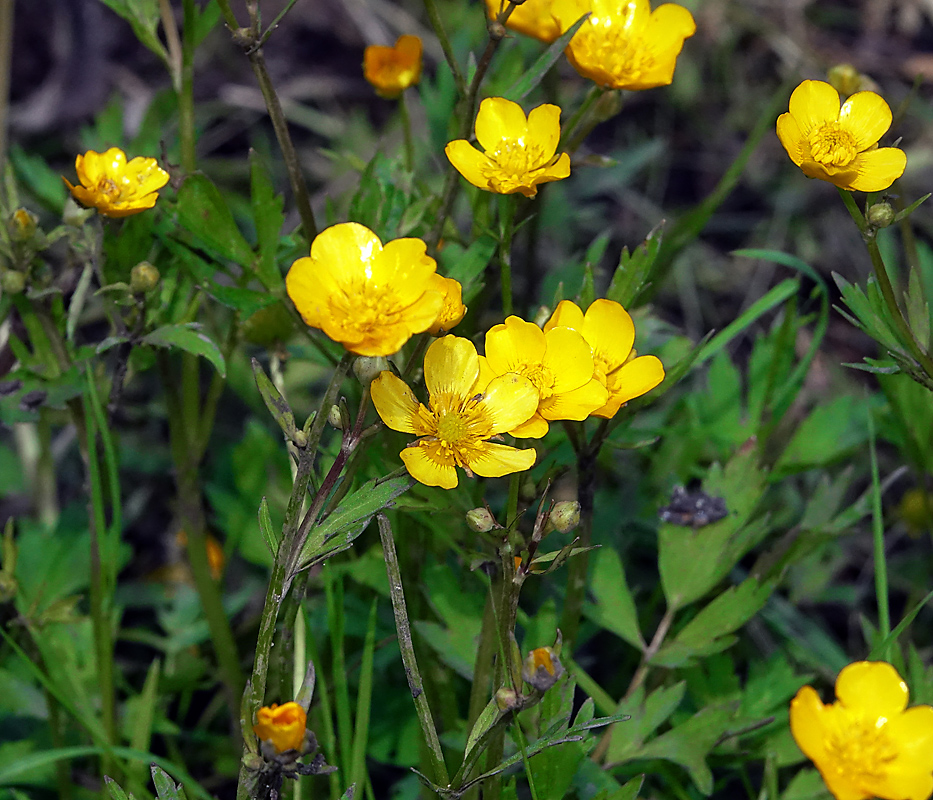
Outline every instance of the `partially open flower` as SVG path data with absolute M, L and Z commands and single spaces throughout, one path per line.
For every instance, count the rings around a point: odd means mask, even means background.
M 550 647 L 540 647 L 530 652 L 524 662 L 522 669 L 522 679 L 538 690 L 543 692 L 552 687 L 564 673 L 564 669 L 555 651 Z
M 665 373 L 660 360 L 654 356 L 638 356 L 633 348 L 635 329 L 631 317 L 619 303 L 605 299 L 596 299 L 584 313 L 575 303 L 565 300 L 560 303 L 544 327 L 546 332 L 558 326 L 567 327 L 579 331 L 592 349 L 597 378 L 606 386 L 609 396 L 605 405 L 591 412 L 595 417 L 612 418 L 623 404 L 650 391 L 662 381 Z
M 356 222 L 336 224 L 324 230 L 312 242 L 310 255 L 294 262 L 286 278 L 287 292 L 307 325 L 318 328 L 349 351 L 363 356 L 387 356 L 396 353 L 414 334 L 424 332 L 437 320 L 443 306 L 443 297 L 433 282 L 437 262 L 426 254 L 426 244 L 417 238 L 399 238 L 383 244 L 371 230 Z
M 289 750 L 298 750 L 302 747 L 305 736 L 307 718 L 304 708 L 296 702 L 288 702 L 280 706 L 275 703 L 268 707 L 261 707 L 257 713 L 257 722 L 253 726 L 254 733 L 260 740 L 270 742 L 279 754 Z
M 847 666 L 840 672 L 836 682 L 836 702 L 825 706 L 811 686 L 804 686 L 790 705 L 790 724 L 793 737 L 804 754 L 814 762 L 830 791 L 837 800 L 864 800 L 874 797 L 884 800 L 927 800 L 933 792 L 933 708 L 925 705 L 906 709 L 909 689 L 893 667 L 885 662 L 857 662 Z
M 444 298 L 443 307 L 433 325 L 428 329 L 428 333 L 435 335 L 442 335 L 448 332 L 462 321 L 468 310 L 462 301 L 462 286 L 457 280 L 434 274 L 433 283 L 433 288 L 443 293 Z
M 888 105 L 879 95 L 869 91 L 856 92 L 841 105 L 839 94 L 830 84 L 820 81 L 807 80 L 802 82 L 791 95 L 788 111 L 777 119 L 777 135 L 792 161 L 809 177 L 827 181 L 845 190 L 871 192 L 887 189 L 906 169 L 906 155 L 902 150 L 892 147 L 878 148 L 877 143 L 892 124 L 892 114 Z
M 127 162 L 126 154 L 119 148 L 113 147 L 101 154 L 92 150 L 76 157 L 76 171 L 81 185 L 72 185 L 67 179 L 63 179 L 74 197 L 85 206 L 94 207 L 103 215 L 114 218 L 126 217 L 153 207 L 158 197 L 158 191 L 169 181 L 169 174 L 160 167 L 154 158 L 136 157 Z
M 527 117 L 519 104 L 500 97 L 485 98 L 480 105 L 475 124 L 476 139 L 485 152 L 480 152 L 464 139 L 452 141 L 446 147 L 445 151 L 453 166 L 471 183 L 481 189 L 502 194 L 520 193 L 527 197 L 536 196 L 538 184 L 564 179 L 570 175 L 570 157 L 565 153 L 555 155 L 560 138 L 560 107 L 548 103 L 531 110 Z
M 376 90 L 379 95 L 390 99 L 397 97 L 406 89 L 419 83 L 422 65 L 422 43 L 419 37 L 411 35 L 402 35 L 393 47 L 378 45 L 369 45 L 364 52 L 364 77 Z
M 605 88 L 639 90 L 667 85 L 672 82 L 676 61 L 686 39 L 695 33 L 696 25 L 688 9 L 668 2 L 652 11 L 649 0 L 591 0 L 591 14 L 571 40 L 565 52 L 570 62 L 580 74 Z M 552 0 L 553 13 L 563 31 L 573 25 L 582 14 L 579 0 Z
M 529 469 L 534 463 L 536 455 L 533 449 L 521 450 L 488 440 L 514 428 L 531 417 L 538 405 L 538 393 L 528 379 L 515 374 L 494 377 L 486 370 L 481 370 L 481 362 L 474 346 L 468 339 L 446 335 L 431 344 L 424 358 L 424 378 L 430 398 L 427 406 L 419 403 L 410 388 L 391 372 L 385 371 L 371 385 L 372 400 L 377 412 L 389 428 L 419 436 L 400 455 L 412 477 L 424 484 L 449 489 L 458 486 L 457 466 L 483 477 L 497 477 Z

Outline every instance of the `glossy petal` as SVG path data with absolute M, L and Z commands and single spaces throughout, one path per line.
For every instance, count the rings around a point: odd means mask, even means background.
M 826 751 L 825 714 L 825 707 L 816 691 L 811 686 L 803 686 L 791 702 L 789 718 L 792 735 L 797 744 L 805 755 L 818 764 L 823 760 Z
M 837 699 L 846 707 L 852 709 L 856 708 L 871 718 L 878 717 L 892 718 L 907 708 L 908 696 L 908 688 L 892 665 L 884 662 L 869 662 L 863 661 L 853 663 L 847 666 L 839 673 L 835 687 Z
M 620 406 L 628 401 L 641 396 L 657 386 L 663 381 L 665 374 L 661 361 L 652 355 L 638 357 L 627 362 L 607 376 L 607 387 L 610 393 L 611 401 L 616 403 Z
M 861 152 L 877 143 L 890 127 L 892 122 L 892 113 L 887 103 L 876 93 L 869 91 L 861 91 L 849 97 L 839 111 L 839 121 L 843 128 L 853 135 L 856 141 L 856 149 Z
M 551 7 L 551 0 L 527 0 L 521 5 L 515 6 L 506 23 L 506 27 L 510 30 L 533 37 L 546 43 L 550 43 L 559 36 L 561 32 L 559 24 L 553 15 Z M 495 20 L 506 4 L 500 0 L 486 0 L 487 11 L 490 20 Z
M 853 191 L 873 192 L 882 191 L 890 187 L 893 182 L 903 174 L 906 168 L 906 153 L 898 148 L 889 147 L 876 149 L 861 153 L 856 157 L 855 166 L 858 175 L 845 187 Z
M 310 252 L 311 258 L 318 262 L 319 268 L 330 270 L 337 275 L 350 270 L 361 273 L 365 271 L 365 266 L 376 253 L 382 250 L 382 243 L 378 236 L 363 225 L 352 221 L 331 226 L 320 232 L 312 242 Z
M 158 199 L 158 191 L 169 181 L 169 174 L 163 170 L 153 158 L 135 157 L 128 163 L 124 152 L 118 148 L 111 148 L 103 153 L 92 151 L 76 156 L 75 167 L 80 185 L 74 185 L 65 178 L 65 182 L 73 196 L 84 205 L 95 208 L 103 215 L 115 218 L 130 216 L 153 207 Z
M 540 403 L 539 408 L 541 415 L 548 420 L 581 420 L 585 419 L 606 403 L 609 398 L 609 393 L 607 389 L 599 380 L 591 379 L 581 387 L 558 394 Z
M 528 133 L 528 126 L 526 116 L 521 106 L 513 102 L 500 97 L 490 97 L 482 100 L 475 122 L 475 132 L 477 140 L 482 148 L 487 152 L 496 150 L 503 139 L 524 139 Z
M 394 295 L 403 306 L 414 302 L 423 294 L 425 285 L 431 282 L 436 269 L 436 261 L 426 255 L 426 245 L 423 240 L 415 238 L 403 238 L 387 242 L 381 252 L 376 253 L 367 266 L 369 282 L 375 287 L 391 286 Z
M 683 47 L 685 39 L 693 35 L 696 30 L 694 19 L 687 9 L 675 4 L 667 3 L 654 10 L 642 35 L 651 43 L 651 48 L 654 55 L 653 63 L 630 88 L 639 90 L 669 85 L 672 81 L 677 58 Z
M 844 168 L 836 168 L 830 169 L 820 163 L 810 160 L 805 160 L 799 165 L 804 174 L 808 177 L 823 180 L 845 189 L 851 190 L 853 184 L 858 178 L 857 160 Z
M 582 332 L 584 324 L 584 314 L 580 307 L 571 301 L 567 300 L 562 300 L 554 311 L 549 319 L 544 326 L 544 331 L 546 332 L 555 327 L 567 327 Z
M 286 276 L 286 290 L 307 325 L 317 328 L 322 327 L 324 316 L 324 302 L 330 293 L 336 290 L 336 284 L 330 271 L 316 268 L 316 261 L 308 256 L 295 261 Z
M 821 81 L 805 80 L 792 93 L 789 103 L 789 112 L 796 120 L 804 137 L 807 137 L 812 129 L 828 122 L 837 120 L 840 109 L 840 100 L 838 92 L 829 84 Z
M 562 180 L 570 175 L 570 157 L 567 153 L 563 153 L 550 165 L 545 167 L 542 172 L 536 175 L 533 183 L 537 184 Z
M 778 116 L 777 125 L 777 134 L 781 143 L 794 163 L 798 166 L 811 157 L 810 149 L 807 140 L 804 136 L 795 118 L 788 111 Z
M 919 761 L 922 765 L 933 764 L 933 709 L 929 706 L 918 706 L 909 709 L 889 720 L 886 726 L 887 733 L 890 737 L 898 742 L 901 759 L 907 762 Z
M 861 786 L 847 774 L 830 768 L 830 769 L 820 769 L 820 773 L 827 787 L 837 800 L 869 800 L 873 794 Z
M 528 145 L 539 148 L 542 155 L 542 162 L 550 161 L 555 154 L 560 137 L 560 122 L 561 110 L 558 106 L 550 104 L 544 104 L 531 110 L 528 116 Z
M 475 186 L 488 191 L 490 187 L 489 180 L 486 175 L 493 166 L 488 156 L 480 152 L 466 140 L 455 140 L 448 143 L 445 148 L 445 152 L 450 162 L 465 179 Z
M 370 385 L 373 404 L 380 417 L 389 428 L 401 432 L 423 435 L 425 432 L 418 423 L 418 415 L 420 404 L 409 387 L 400 379 L 389 371 L 383 371 Z
M 547 371 L 556 377 L 552 390 L 556 395 L 577 389 L 592 379 L 594 374 L 593 360 L 591 347 L 580 332 L 566 327 L 555 327 L 544 333 L 547 348 L 542 362 Z
M 603 299 L 597 299 L 588 308 L 585 315 L 582 333 L 593 349 L 596 358 L 604 363 L 608 373 L 627 360 L 634 344 L 635 334 L 634 324 L 631 317 L 619 303 Z
M 434 290 L 443 295 L 443 302 L 441 310 L 428 330 L 429 334 L 436 335 L 448 332 L 462 321 L 468 310 L 462 301 L 462 286 L 458 281 L 435 274 L 431 280 L 431 285 Z
M 511 372 L 522 372 L 526 365 L 539 363 L 544 357 L 547 348 L 545 335 L 540 328 L 532 323 L 527 322 L 516 316 L 509 316 L 504 323 L 494 326 L 487 332 L 485 340 L 486 359 L 493 371 L 499 375 Z
M 466 466 L 476 474 L 485 477 L 498 477 L 529 469 L 533 466 L 536 458 L 536 452 L 531 448 L 523 450 L 496 443 L 487 443 L 483 449 L 475 454 L 467 461 Z
M 432 343 L 425 354 L 424 365 L 425 382 L 432 400 L 436 395 L 445 394 L 466 398 L 470 396 L 479 375 L 479 360 L 474 346 L 469 340 L 454 336 L 445 336 Z
M 515 438 L 541 438 L 547 434 L 549 430 L 549 423 L 537 412 L 527 421 L 507 432 Z
M 494 378 L 485 389 L 483 403 L 485 414 L 491 425 L 491 434 L 506 432 L 529 420 L 536 410 L 539 402 L 539 396 L 537 391 L 528 379 L 514 373 L 510 373 Z
M 430 486 L 436 486 L 446 489 L 456 488 L 458 484 L 458 476 L 454 465 L 440 462 L 429 446 L 421 444 L 405 448 L 400 455 L 402 460 L 411 476 L 423 484 Z

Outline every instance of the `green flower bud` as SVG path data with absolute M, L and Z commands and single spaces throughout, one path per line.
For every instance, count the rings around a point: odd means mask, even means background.
M 870 225 L 875 228 L 884 228 L 889 226 L 895 221 L 896 213 L 893 207 L 888 202 L 881 202 L 873 205 L 868 209 L 867 218 Z
M 548 518 L 548 528 L 562 534 L 568 534 L 579 525 L 581 509 L 579 501 L 562 501 L 555 504 Z
M 381 356 L 373 357 L 362 356 L 355 359 L 352 367 L 354 373 L 362 385 L 367 386 L 378 377 L 380 373 L 389 369 L 389 364 L 387 359 Z
M 496 520 L 488 509 L 484 507 L 482 508 L 474 508 L 467 512 L 466 517 L 467 523 L 471 530 L 480 533 L 485 533 L 490 531 L 497 527 Z
M 159 284 L 161 278 L 159 270 L 149 262 L 143 261 L 132 268 L 131 272 L 130 287 L 134 295 L 142 295 L 156 288 Z
M 495 697 L 496 703 L 501 711 L 513 710 L 520 707 L 521 703 L 519 695 L 514 690 L 507 688 L 500 688 L 496 693 Z
M 26 276 L 21 272 L 13 270 L 7 270 L 0 278 L 0 287 L 4 293 L 13 295 L 22 293 L 26 287 Z
M 860 86 L 862 81 L 862 77 L 858 70 L 851 64 L 844 63 L 838 64 L 830 68 L 827 74 L 828 82 L 842 95 L 847 97 L 860 90 Z
M 343 430 L 343 422 L 341 412 L 339 406 L 335 404 L 336 405 L 332 405 L 328 413 L 328 421 L 331 426 L 338 430 Z
M 24 208 L 18 208 L 11 216 L 8 225 L 11 237 L 14 242 L 25 242 L 32 238 L 36 233 L 38 226 L 38 218 L 33 214 Z

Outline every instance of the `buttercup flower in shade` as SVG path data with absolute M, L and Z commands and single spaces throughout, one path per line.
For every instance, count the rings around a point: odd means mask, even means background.
M 169 181 L 169 174 L 159 166 L 154 158 L 136 157 L 127 162 L 126 154 L 120 149 L 113 147 L 100 154 L 92 150 L 77 156 L 75 166 L 80 185 L 73 185 L 67 179 L 63 178 L 74 198 L 84 205 L 95 208 L 103 215 L 114 218 L 126 217 L 153 207 L 158 199 L 158 191 Z
M 318 328 L 349 351 L 363 356 L 384 356 L 396 353 L 412 335 L 425 331 L 435 322 L 443 306 L 443 296 L 433 282 L 437 262 L 426 254 L 426 245 L 422 240 L 414 238 L 397 239 L 383 244 L 373 232 L 361 224 L 351 222 L 334 225 L 324 230 L 312 242 L 310 255 L 294 262 L 286 278 L 287 293 L 308 326 Z
M 687 9 L 672 3 L 665 3 L 652 11 L 649 0 L 591 0 L 591 14 L 571 40 L 565 52 L 570 62 L 580 74 L 605 88 L 641 90 L 671 84 L 677 60 L 685 39 L 695 34 L 696 27 L 692 16 Z M 567 30 L 582 15 L 579 0 L 552 0 L 552 11 L 562 30 Z
M 445 151 L 453 166 L 472 184 L 482 189 L 502 194 L 520 193 L 527 197 L 536 196 L 538 184 L 560 180 L 570 175 L 570 158 L 566 153 L 555 155 L 560 136 L 560 107 L 548 103 L 531 110 L 527 118 L 520 105 L 503 98 L 485 98 L 480 105 L 475 124 L 475 133 L 479 144 L 485 152 L 481 153 L 466 140 L 456 140 L 447 144 Z
M 434 323 L 428 330 L 429 334 L 436 335 L 448 332 L 462 321 L 468 309 L 462 302 L 462 286 L 458 281 L 435 274 L 432 283 L 435 290 L 441 292 L 444 298 L 442 309 Z
M 845 190 L 872 192 L 887 189 L 906 169 L 906 154 L 895 147 L 877 148 L 878 140 L 886 133 L 892 122 L 892 114 L 888 105 L 879 95 L 869 91 L 861 91 L 852 95 L 841 105 L 838 92 L 829 83 L 808 80 L 801 83 L 791 95 L 788 111 L 777 119 L 777 135 L 792 161 L 810 178 L 819 178 Z
M 609 397 L 605 405 L 591 412 L 595 417 L 612 418 L 623 404 L 648 392 L 662 381 L 665 373 L 660 360 L 654 356 L 638 356 L 633 348 L 635 333 L 634 324 L 630 316 L 619 303 L 605 299 L 596 299 L 585 313 L 572 301 L 561 301 L 544 327 L 545 332 L 557 327 L 567 327 L 580 332 L 591 348 L 595 366 L 596 378 L 607 387 Z
M 508 432 L 515 436 L 539 438 L 549 432 L 548 420 L 582 420 L 607 403 L 609 396 L 607 389 L 594 375 L 594 361 L 590 346 L 579 331 L 564 327 L 555 327 L 545 332 L 533 323 L 525 321 L 516 316 L 509 316 L 503 324 L 496 325 L 487 332 L 485 340 L 486 359 L 491 372 L 497 375 L 516 373 L 529 379 L 538 392 L 539 400 L 535 414 L 527 421 Z
M 813 761 L 836 800 L 864 800 L 875 797 L 885 800 L 927 800 L 933 792 L 933 708 L 925 705 L 906 709 L 908 698 L 907 686 L 892 666 L 883 662 L 856 662 L 845 667 L 839 674 L 835 686 L 836 702 L 825 706 L 813 688 L 805 685 L 790 704 L 790 724 L 793 737 L 804 754 Z
M 422 43 L 419 37 L 411 35 L 402 35 L 393 47 L 377 45 L 369 45 L 364 52 L 364 77 L 376 90 L 379 95 L 388 98 L 398 97 L 404 90 L 419 83 L 422 65 Z
M 424 379 L 430 398 L 428 406 L 419 403 L 410 388 L 391 372 L 385 371 L 371 384 L 371 396 L 377 412 L 389 428 L 419 436 L 400 455 L 412 477 L 424 484 L 449 489 L 458 486 L 457 467 L 461 467 L 471 476 L 497 477 L 529 469 L 535 461 L 534 449 L 522 450 L 489 441 L 493 437 L 516 427 L 530 418 L 538 404 L 538 393 L 528 379 L 515 374 L 494 377 L 482 368 L 475 347 L 468 339 L 446 335 L 430 345 L 424 358 Z
M 301 748 L 304 741 L 306 726 L 306 713 L 303 707 L 295 702 L 288 702 L 280 706 L 275 703 L 268 707 L 261 707 L 257 713 L 257 722 L 253 727 L 253 731 L 260 740 L 270 742 L 277 752 L 281 753 L 289 750 L 297 750 Z
M 505 24 L 508 29 L 537 39 L 546 43 L 552 42 L 560 36 L 562 32 L 558 22 L 552 14 L 552 0 L 525 0 L 524 4 L 514 7 Z M 487 11 L 490 20 L 495 20 L 507 4 L 507 0 L 486 0 Z

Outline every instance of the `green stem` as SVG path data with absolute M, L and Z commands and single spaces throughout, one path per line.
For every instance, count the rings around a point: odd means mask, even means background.
M 179 91 L 178 97 L 181 164 L 186 173 L 193 173 L 196 168 L 196 134 L 194 116 L 193 77 L 193 67 L 195 44 L 195 25 L 197 13 L 194 0 L 184 0 L 183 41 L 182 46 Z
M 876 596 L 879 616 L 879 635 L 882 640 L 886 639 L 891 631 L 887 569 L 884 536 L 880 481 L 875 441 L 873 420 L 869 414 L 869 440 L 872 483 L 872 521 Z M 891 644 L 883 654 L 886 661 L 891 659 Z
M 593 85 L 581 104 L 566 123 L 562 127 L 560 141 L 558 145 L 558 150 L 567 146 L 568 143 L 573 141 L 573 136 L 576 132 L 577 127 L 596 102 L 608 91 L 601 86 Z M 576 146 L 580 146 L 578 142 Z
M 391 526 L 386 516 L 380 513 L 377 518 L 388 578 L 399 645 L 407 679 L 428 751 L 432 769 L 432 778 L 437 785 L 446 787 L 449 783 L 449 776 L 430 707 L 427 698 L 416 658 L 400 569 Z
M 429 21 L 440 43 L 449 67 L 452 73 L 457 90 L 458 96 L 462 98 L 466 96 L 466 83 L 455 58 L 449 38 L 444 28 L 442 19 L 435 0 L 423 0 Z
M 9 95 L 12 55 L 13 29 L 14 17 L 13 12 L 14 0 L 0 0 L 0 171 L 4 168 L 7 151 L 8 122 L 9 108 Z
M 503 313 L 506 317 L 512 314 L 513 310 L 512 279 L 512 264 L 511 251 L 514 228 L 514 221 L 516 205 L 516 197 L 509 195 L 500 196 L 500 245 L 499 252 L 501 289 Z
M 403 129 L 406 165 L 406 169 L 411 173 L 414 169 L 414 148 L 410 116 L 404 91 L 399 97 L 399 110 Z

